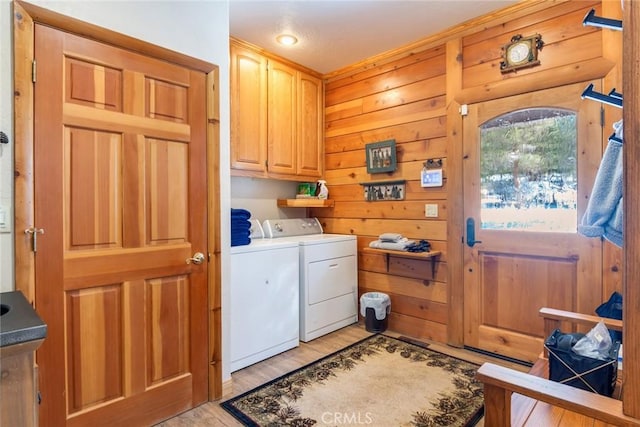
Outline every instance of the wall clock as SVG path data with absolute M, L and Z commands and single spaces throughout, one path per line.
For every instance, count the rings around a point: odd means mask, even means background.
M 507 73 L 518 69 L 530 67 L 540 64 L 538 57 L 538 53 L 542 48 L 544 44 L 540 35 L 536 34 L 532 36 L 524 37 L 519 34 L 512 37 L 510 42 L 506 44 L 502 47 L 502 54 L 503 60 L 500 64 L 500 69 L 502 73 Z

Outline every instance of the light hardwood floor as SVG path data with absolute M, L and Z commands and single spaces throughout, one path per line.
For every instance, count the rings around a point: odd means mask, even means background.
M 232 373 L 232 391 L 223 397 L 220 401 L 208 402 L 192 410 L 170 419 L 158 425 L 160 427 L 237 426 L 243 425 L 219 406 L 220 402 L 249 390 L 284 374 L 343 348 L 373 334 L 366 331 L 363 324 L 355 324 L 319 338 L 307 343 L 300 343 L 300 346 L 256 364 Z M 432 349 L 479 364 L 488 361 L 527 372 L 527 367 L 503 361 L 466 350 L 454 348 L 443 344 L 423 341 L 429 344 Z M 400 335 L 390 331 L 385 331 L 386 335 L 397 337 Z M 478 426 L 483 426 L 482 420 Z

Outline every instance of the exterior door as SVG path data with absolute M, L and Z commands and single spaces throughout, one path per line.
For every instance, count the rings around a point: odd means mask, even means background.
M 120 426 L 149 425 L 186 410 L 208 399 L 207 293 L 207 259 L 200 265 L 185 262 L 196 252 L 207 254 L 206 191 L 206 114 L 204 74 L 37 24 L 35 30 L 35 56 L 36 60 L 34 168 L 35 180 L 35 224 L 45 232 L 36 234 L 36 308 L 48 326 L 48 336 L 37 354 L 41 392 L 40 423 L 47 426 Z
M 585 83 L 570 86 L 500 99 L 469 106 L 469 113 L 463 120 L 464 142 L 464 210 L 466 222 L 464 245 L 464 343 L 468 346 L 526 361 L 536 360 L 543 346 L 543 322 L 538 316 L 538 310 L 543 306 L 591 314 L 602 301 L 601 278 L 602 274 L 601 239 L 589 239 L 577 233 L 577 226 L 586 208 L 602 153 L 602 135 L 599 103 L 580 99 Z

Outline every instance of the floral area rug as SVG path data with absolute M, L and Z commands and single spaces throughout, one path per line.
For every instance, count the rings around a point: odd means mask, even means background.
M 434 426 L 474 426 L 483 415 L 483 385 L 474 379 L 478 365 L 416 345 L 383 335 L 374 335 L 346 348 L 222 403 L 222 407 L 247 426 L 333 426 L 358 425 L 388 427 L 399 426 L 429 427 Z

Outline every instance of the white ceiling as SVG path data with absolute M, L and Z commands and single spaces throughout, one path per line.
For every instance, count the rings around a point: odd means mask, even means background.
M 471 19 L 502 8 L 517 2 L 517 0 L 299 0 L 292 1 L 271 0 L 230 0 L 230 34 L 319 72 L 325 74 L 356 63 L 373 56 L 408 44 L 455 26 Z M 275 42 L 275 37 L 282 33 L 293 33 L 300 40 L 294 47 L 282 47 Z

